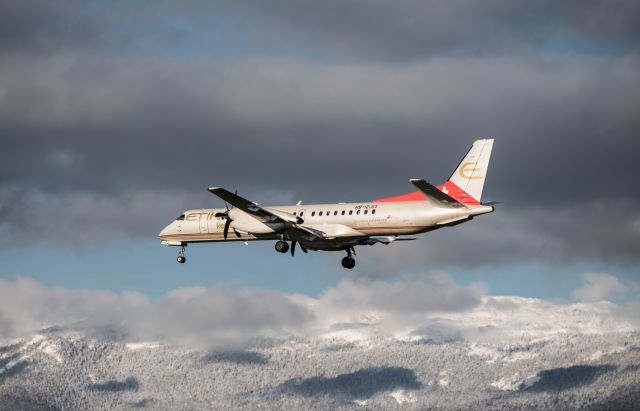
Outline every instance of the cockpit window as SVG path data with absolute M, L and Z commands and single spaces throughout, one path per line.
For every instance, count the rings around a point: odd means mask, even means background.
M 185 214 L 181 214 L 180 216 L 175 219 L 177 220 L 185 220 Z

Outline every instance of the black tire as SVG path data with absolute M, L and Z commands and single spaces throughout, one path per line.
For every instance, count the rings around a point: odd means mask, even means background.
M 352 257 L 348 257 L 348 256 L 343 258 L 341 263 L 344 268 L 351 269 L 355 267 L 355 261 Z
M 182 256 L 178 256 L 177 258 L 177 262 L 181 264 L 185 263 L 186 261 L 186 257 Z
M 275 243 L 275 249 L 277 252 L 284 253 L 288 252 L 289 248 L 289 246 L 287 242 L 280 240 Z

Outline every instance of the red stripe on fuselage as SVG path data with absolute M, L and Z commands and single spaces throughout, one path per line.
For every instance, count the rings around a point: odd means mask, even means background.
M 467 205 L 480 205 L 480 202 L 467 193 L 451 181 L 447 181 L 446 183 L 436 187 L 461 203 Z M 416 201 L 426 201 L 426 198 L 423 193 L 419 191 L 415 191 L 407 194 L 373 200 L 372 202 L 393 202 Z

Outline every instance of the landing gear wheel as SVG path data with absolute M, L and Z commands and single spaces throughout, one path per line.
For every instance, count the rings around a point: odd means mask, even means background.
M 280 240 L 275 243 L 275 249 L 276 251 L 281 253 L 285 253 L 289 250 L 289 246 L 288 243 L 282 240 Z
M 341 263 L 344 268 L 351 269 L 355 267 L 355 261 L 352 257 L 348 256 L 342 259 Z
M 178 263 L 182 264 L 186 262 L 186 257 L 184 256 L 185 252 L 186 243 L 182 243 L 182 245 L 180 246 L 178 255 L 177 260 Z

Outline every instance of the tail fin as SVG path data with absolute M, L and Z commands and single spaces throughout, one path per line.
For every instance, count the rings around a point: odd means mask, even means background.
M 475 141 L 463 159 L 450 177 L 447 182 L 437 187 L 438 189 L 457 201 L 466 205 L 480 205 L 481 197 L 493 145 L 494 139 L 481 139 Z M 410 193 L 398 196 L 381 198 L 372 201 L 376 202 L 422 201 L 427 200 L 422 190 Z
M 454 171 L 446 183 L 439 187 L 444 192 L 461 203 L 469 205 L 479 205 L 487 172 L 494 140 L 492 139 L 481 139 L 475 141 L 472 146 L 463 159 Z

